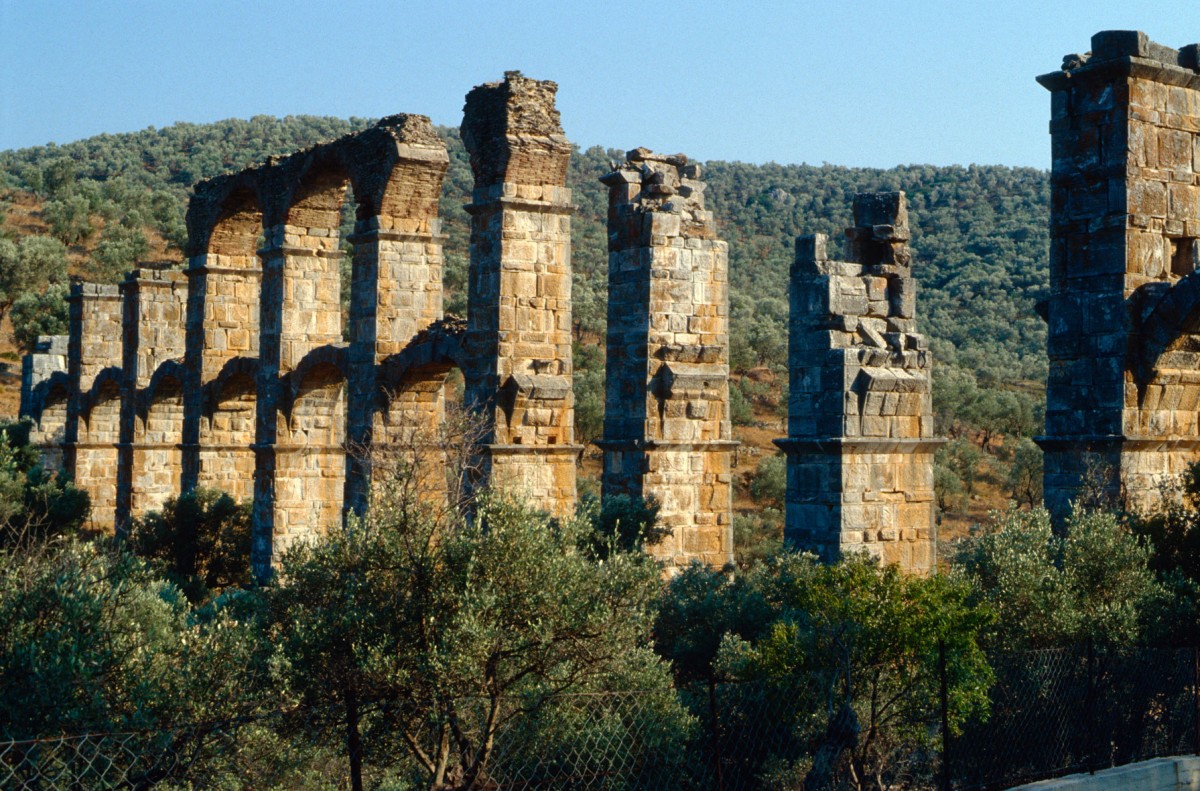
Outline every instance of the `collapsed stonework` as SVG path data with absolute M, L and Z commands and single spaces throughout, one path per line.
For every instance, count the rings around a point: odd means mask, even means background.
M 931 389 L 932 363 L 925 338 L 915 331 L 915 283 L 911 273 L 910 233 L 905 193 L 858 194 L 853 201 L 855 226 L 847 230 L 849 262 L 830 260 L 825 234 L 798 237 L 790 284 L 789 393 L 788 438 L 776 442 L 788 454 L 785 541 L 832 560 L 849 551 L 864 551 L 910 570 L 929 573 L 934 569 L 936 541 L 933 484 L 933 454 L 942 441 L 934 438 Z
M 1051 246 L 1050 257 L 1051 297 L 1040 307 L 1049 325 L 1046 435 L 1037 439 L 1045 452 L 1045 500 L 1050 511 L 1061 518 L 1086 482 L 1137 509 L 1161 504 L 1163 488 L 1200 457 L 1200 222 L 1200 44 L 1177 50 L 1154 43 L 1138 31 L 1106 31 L 1093 36 L 1091 53 L 1066 56 L 1060 70 L 1037 78 L 1052 94 Z
M 445 146 L 424 115 L 391 115 L 365 131 L 198 184 L 189 205 L 187 266 L 141 265 L 120 286 L 72 285 L 70 337 L 43 339 L 25 363 L 21 406 L 50 465 L 60 462 L 92 499 L 94 526 L 118 531 L 179 493 L 207 485 L 253 503 L 252 566 L 265 579 L 284 550 L 369 507 L 372 484 L 388 472 L 377 466 L 375 450 L 400 448 L 444 494 L 446 460 L 417 455 L 446 418 L 446 379 L 455 368 L 463 373 L 465 405 L 483 424 L 479 459 L 467 487 L 488 484 L 519 493 L 535 507 L 560 516 L 574 511 L 576 496 L 571 298 L 571 192 L 565 185 L 570 152 L 554 103 L 557 86 L 511 73 L 468 94 L 461 129 L 474 177 L 467 320 L 443 316 L 442 245 L 438 204 L 448 160 Z M 699 165 L 636 149 L 602 181 L 609 189 L 609 302 L 603 490 L 656 498 L 671 536 L 652 550 L 671 573 L 695 561 L 718 567 L 731 563 L 734 442 L 730 423 L 728 250 L 705 203 Z M 792 278 L 791 383 L 788 453 L 788 541 L 831 558 L 856 547 L 922 572 L 933 566 L 932 457 L 928 351 L 915 329 L 907 217 L 902 193 L 856 197 L 851 264 L 828 261 L 824 237 L 801 238 Z M 340 215 L 349 193 L 357 205 L 353 235 L 340 239 Z M 348 248 L 351 273 L 348 322 L 342 321 L 341 267 Z
M 660 524 L 671 529 L 671 536 L 649 550 L 675 571 L 696 559 L 716 567 L 733 561 L 731 511 L 733 442 L 729 411 L 728 331 L 729 327 L 728 244 L 717 239 L 712 212 L 705 209 L 700 168 L 681 155 L 658 156 L 642 148 L 628 153 L 627 162 L 600 179 L 609 189 L 609 273 L 605 407 L 603 493 L 652 497 L 660 504 Z

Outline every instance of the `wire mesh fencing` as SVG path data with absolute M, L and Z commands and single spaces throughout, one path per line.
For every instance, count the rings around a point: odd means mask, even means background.
M 1196 648 L 1101 648 L 1089 644 L 1069 648 L 995 655 L 990 658 L 996 680 L 990 692 L 991 704 L 987 719 L 968 723 L 960 736 L 950 741 L 947 758 L 955 788 L 993 788 L 1080 771 L 1091 771 L 1163 756 L 1200 752 L 1197 712 L 1200 702 L 1200 667 Z
M 345 706 L 295 706 L 250 717 L 142 730 L 120 730 L 0 742 L 0 789 L 212 788 L 565 789 L 616 791 L 623 789 L 797 789 L 822 772 L 829 788 L 948 789 L 1003 788 L 1023 781 L 1200 750 L 1198 651 L 1194 649 L 1101 649 L 1083 646 L 1069 649 L 992 655 L 995 677 L 988 714 L 965 723 L 959 734 L 944 732 L 946 689 L 938 679 L 866 669 L 854 676 L 853 691 L 842 676 L 814 674 L 738 683 L 702 683 L 669 689 L 459 699 L 439 702 L 381 700 L 356 704 L 352 718 Z
M 211 750 L 217 742 L 228 741 L 230 735 L 217 728 L 188 727 L 175 730 L 95 733 L 4 742 L 0 744 L 0 787 L 7 789 L 79 788 L 146 788 L 155 786 L 169 779 L 186 775 L 189 765 L 200 750 Z

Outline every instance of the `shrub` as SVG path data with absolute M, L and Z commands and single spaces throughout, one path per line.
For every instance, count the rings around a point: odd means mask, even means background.
M 780 453 L 761 459 L 750 481 L 750 494 L 757 501 L 772 505 L 777 508 L 782 508 L 785 500 L 787 480 L 786 457 Z
M 248 585 L 250 581 L 251 510 L 249 504 L 239 504 L 228 495 L 215 489 L 199 488 L 168 500 L 161 511 L 149 513 L 131 526 L 130 544 L 138 555 L 161 563 L 170 580 L 180 587 L 192 602 L 204 601 L 211 593 L 225 588 Z

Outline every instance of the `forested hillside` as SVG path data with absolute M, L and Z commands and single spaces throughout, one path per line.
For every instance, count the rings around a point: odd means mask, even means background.
M 994 380 L 1041 379 L 1044 368 L 1044 329 L 1032 306 L 1046 288 L 1048 186 L 1045 172 L 992 166 L 953 167 L 905 166 L 885 170 L 819 166 L 711 162 L 705 167 L 710 204 L 731 244 L 735 362 L 740 367 L 786 362 L 786 277 L 795 235 L 820 231 L 837 238 L 850 220 L 850 197 L 859 190 L 906 189 L 913 218 L 922 325 L 942 362 L 959 364 Z M 178 250 L 184 240 L 183 215 L 189 190 L 197 180 L 244 167 L 366 126 L 364 119 L 258 117 L 203 125 L 185 124 L 121 135 L 102 135 L 70 144 L 0 152 L 0 178 L 5 189 L 36 193 L 48 230 L 86 258 L 85 274 L 116 279 L 125 264 L 118 251 L 95 251 L 126 239 L 153 230 Z M 573 162 L 571 180 L 580 209 L 575 223 L 576 315 L 582 331 L 600 332 L 604 324 L 605 198 L 597 178 L 621 152 L 594 147 L 580 152 Z M 442 129 L 453 156 L 442 205 L 450 234 L 448 279 L 452 287 L 462 282 L 468 231 L 461 205 L 469 198 L 470 171 L 455 129 Z M 462 308 L 461 294 L 450 305 Z

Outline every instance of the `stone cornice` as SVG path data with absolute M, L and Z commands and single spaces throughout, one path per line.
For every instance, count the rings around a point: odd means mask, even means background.
M 859 453 L 870 454 L 897 453 L 932 453 L 948 441 L 944 438 L 882 438 L 860 437 L 791 437 L 773 440 L 774 444 L 789 455 L 834 455 Z

